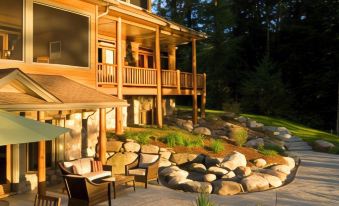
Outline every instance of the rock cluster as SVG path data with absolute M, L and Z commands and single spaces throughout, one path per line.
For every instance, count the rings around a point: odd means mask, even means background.
M 268 165 L 264 159 L 257 159 L 252 162 L 256 165 L 252 168 L 247 165 L 247 161 L 245 156 L 238 152 L 234 152 L 223 158 L 216 158 L 207 156 L 197 155 L 194 159 L 192 154 L 185 153 L 181 154 L 172 154 L 170 159 L 175 166 L 170 166 L 163 169 L 159 174 L 165 185 L 171 188 L 191 192 L 197 192 L 212 193 L 222 195 L 232 195 L 244 192 L 249 192 L 260 191 L 281 186 L 295 167 L 295 162 L 293 158 L 288 157 L 284 157 L 286 164 L 274 165 Z

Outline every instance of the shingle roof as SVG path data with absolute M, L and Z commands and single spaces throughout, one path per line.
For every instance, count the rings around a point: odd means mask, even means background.
M 110 95 L 102 93 L 94 89 L 81 84 L 62 76 L 54 75 L 30 74 L 26 74 L 18 69 L 15 68 L 11 69 L 0 69 L 0 82 L 4 78 L 11 74 L 17 74 L 12 76 L 13 80 L 20 81 L 19 75 L 26 77 L 29 81 L 25 86 L 28 84 L 34 84 L 34 88 L 38 88 L 41 94 L 46 94 L 46 96 L 39 96 L 39 94 L 33 95 L 26 93 L 0 92 L 0 109 L 11 110 L 52 110 L 59 109 L 57 110 L 70 109 L 83 109 L 106 108 L 110 108 L 118 106 L 126 106 L 128 105 L 126 101 Z M 47 101 L 46 97 L 52 97 Z

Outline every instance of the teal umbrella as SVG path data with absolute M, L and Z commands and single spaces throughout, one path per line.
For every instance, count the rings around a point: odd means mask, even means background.
M 36 142 L 43 140 L 51 140 L 69 131 L 69 129 L 48 124 L 29 119 L 19 116 L 0 110 L 0 146 L 4 145 L 25 143 Z

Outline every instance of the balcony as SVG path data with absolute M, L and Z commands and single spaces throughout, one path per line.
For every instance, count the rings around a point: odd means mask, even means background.
M 157 84 L 157 71 L 154 69 L 134 67 L 128 66 L 123 66 L 123 87 L 145 88 L 156 88 Z M 177 90 L 178 94 L 180 94 L 181 90 L 193 90 L 193 73 L 183 72 L 179 70 L 162 70 L 161 77 L 162 88 Z M 114 87 L 117 83 L 117 65 L 105 64 L 100 63 L 97 67 L 97 83 L 98 87 Z M 197 74 L 197 90 L 204 90 L 206 82 L 205 74 Z

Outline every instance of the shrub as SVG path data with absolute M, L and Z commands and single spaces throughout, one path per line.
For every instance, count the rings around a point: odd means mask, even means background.
M 198 197 L 196 201 L 196 205 L 199 206 L 214 206 L 214 205 L 210 200 L 207 194 L 203 193 L 201 193 Z
M 224 150 L 224 145 L 223 147 L 222 141 L 218 140 L 213 140 L 210 146 L 211 150 L 215 153 L 218 153 Z
M 232 130 L 231 138 L 233 139 L 238 146 L 241 146 L 247 142 L 248 134 L 246 129 L 242 128 L 236 128 Z
M 339 146 L 336 146 L 332 148 L 329 150 L 329 153 L 334 154 L 339 154 Z
M 183 146 L 185 145 L 184 138 L 181 134 L 177 133 L 172 133 L 168 134 L 165 138 L 165 143 L 170 147 L 179 146 Z
M 189 138 L 184 139 L 184 145 L 187 147 L 202 147 L 204 146 L 204 142 L 202 137 L 200 136 L 195 139 L 187 139 Z
M 278 152 L 277 151 L 272 149 L 268 149 L 261 145 L 261 146 L 258 147 L 258 149 L 259 153 L 260 153 L 265 156 L 274 156 L 278 155 Z
M 271 150 L 273 150 L 280 154 L 283 154 L 285 152 L 284 149 L 283 149 L 277 145 L 273 144 L 265 144 L 264 149 Z
M 150 139 L 150 138 L 152 135 L 151 133 L 146 131 L 142 132 L 138 132 L 126 131 L 125 133 L 125 137 L 129 139 L 133 139 L 134 140 L 140 144 L 144 145 L 149 143 Z

